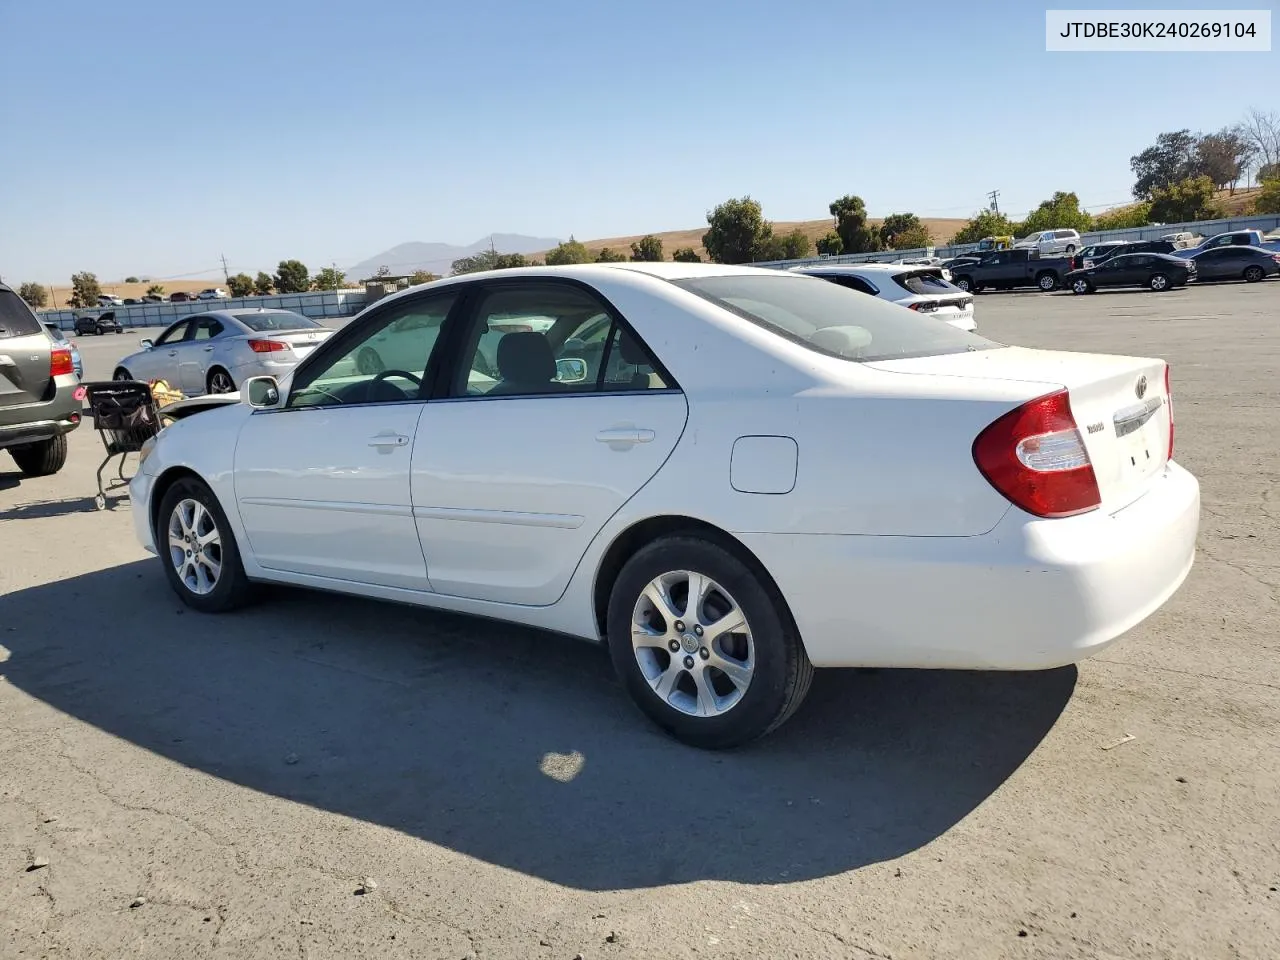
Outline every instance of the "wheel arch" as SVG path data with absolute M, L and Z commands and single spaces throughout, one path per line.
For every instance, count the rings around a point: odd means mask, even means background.
M 641 549 L 660 538 L 678 535 L 698 536 L 718 545 L 738 558 L 756 575 L 778 604 L 781 613 L 798 633 L 798 629 L 785 597 L 769 571 L 752 550 L 732 534 L 709 522 L 682 515 L 658 515 L 636 522 L 619 533 L 606 549 L 597 565 L 592 591 L 592 609 L 599 636 L 607 637 L 607 612 L 612 589 L 624 565 Z
M 211 485 L 196 471 L 184 465 L 175 465 L 164 470 L 157 478 L 153 486 L 148 507 L 148 520 L 154 543 L 158 543 L 158 533 L 159 509 L 165 495 L 173 485 L 183 479 L 194 479 L 204 484 L 217 496 Z

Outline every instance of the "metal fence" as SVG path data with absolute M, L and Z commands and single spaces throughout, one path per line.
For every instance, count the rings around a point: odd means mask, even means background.
M 1081 245 L 1108 241 L 1155 239 L 1173 233 L 1188 232 L 1206 237 L 1221 233 L 1254 228 L 1266 233 L 1280 228 L 1280 215 L 1261 215 L 1136 228 L 1086 232 L 1081 234 Z M 976 243 L 903 250 L 848 254 L 778 261 L 758 262 L 752 266 L 782 269 L 800 265 L 877 262 L 932 256 L 950 258 L 977 249 Z
M 341 290 L 292 294 L 282 294 L 213 300 L 202 300 L 40 311 L 41 318 L 66 330 L 72 329 L 77 318 L 98 316 L 110 310 L 122 325 L 128 328 L 166 326 L 183 317 L 218 310 L 285 309 L 316 319 L 349 317 L 357 313 L 369 302 L 365 290 Z

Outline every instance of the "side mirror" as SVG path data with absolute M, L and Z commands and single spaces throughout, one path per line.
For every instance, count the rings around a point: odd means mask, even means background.
M 140 342 L 141 347 L 146 350 L 151 350 L 154 346 L 154 341 L 150 338 L 143 338 Z
M 278 405 L 280 401 L 280 393 L 278 384 L 274 377 L 267 376 L 249 378 L 245 383 L 242 395 L 252 407 L 262 409 L 272 408 Z
M 556 379 L 561 382 L 583 382 L 587 376 L 587 366 L 586 361 L 580 358 L 563 358 L 556 362 L 557 374 Z

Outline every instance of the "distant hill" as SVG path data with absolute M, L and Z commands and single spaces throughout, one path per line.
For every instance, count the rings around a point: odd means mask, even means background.
M 394 274 L 409 274 L 419 270 L 425 270 L 440 275 L 447 275 L 453 261 L 493 247 L 500 253 L 533 253 L 552 248 L 561 241 L 554 238 L 539 238 L 516 234 L 492 234 L 465 246 L 435 242 L 413 242 L 403 243 L 345 269 L 348 283 L 356 283 L 374 276 L 380 268 L 385 266 Z

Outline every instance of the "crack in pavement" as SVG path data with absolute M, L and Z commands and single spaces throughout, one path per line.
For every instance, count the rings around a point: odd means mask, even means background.
M 1100 656 L 1088 658 L 1093 661 L 1145 670 L 1154 670 L 1178 674 L 1203 679 L 1212 679 L 1231 684 L 1255 686 L 1276 690 L 1280 690 L 1280 685 L 1260 681 L 1248 680 L 1186 670 L 1160 665 L 1111 659 Z

